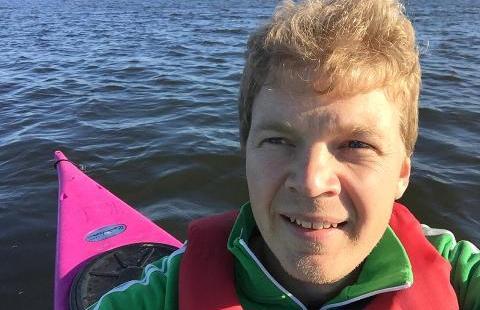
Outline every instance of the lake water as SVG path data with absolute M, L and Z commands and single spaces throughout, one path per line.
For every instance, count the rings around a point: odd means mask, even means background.
M 60 149 L 76 162 L 86 165 L 90 176 L 179 238 L 184 239 L 187 223 L 194 218 L 237 207 L 248 199 L 238 141 L 236 103 L 243 61 L 242 57 L 248 33 L 271 14 L 276 1 L 148 1 L 142 0 L 66 1 L 0 1 L 0 190 L 0 294 L 3 309 L 52 309 L 53 281 L 57 203 L 57 181 L 52 159 L 54 150 Z M 402 201 L 414 211 L 423 223 L 452 230 L 458 236 L 480 245 L 480 104 L 480 1 L 411 1 L 406 7 L 415 24 L 422 53 L 423 77 L 420 116 L 421 131 L 414 159 L 414 170 L 410 187 Z

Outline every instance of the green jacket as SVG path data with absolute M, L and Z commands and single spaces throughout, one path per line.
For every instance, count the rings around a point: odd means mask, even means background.
M 238 298 L 245 309 L 307 309 L 302 303 L 285 289 L 272 277 L 255 256 L 248 246 L 248 241 L 256 226 L 249 204 L 244 204 L 229 236 L 228 248 L 235 258 L 235 278 Z M 127 282 L 108 292 L 88 310 L 125 309 L 178 309 L 178 278 L 181 259 L 187 245 L 154 263 L 147 266 L 140 280 Z M 323 305 L 321 309 L 332 309 L 351 300 L 357 300 L 370 293 L 404 285 L 409 287 L 413 280 L 412 270 L 407 254 L 392 229 L 388 227 L 381 239 L 364 262 L 361 273 L 356 283 L 346 287 L 334 298 Z M 451 232 L 422 225 L 425 235 L 438 252 L 452 264 L 451 282 L 456 292 L 461 309 L 480 309 L 480 252 L 474 245 L 466 241 L 456 242 Z M 375 271 L 375 282 L 371 278 L 372 271 Z M 383 268 L 375 268 L 381 264 Z

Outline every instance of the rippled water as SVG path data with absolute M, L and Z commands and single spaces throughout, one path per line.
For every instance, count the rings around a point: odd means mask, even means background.
M 5 309 L 51 309 L 52 302 L 56 215 L 56 174 L 52 167 L 53 150 L 62 149 L 72 160 L 86 165 L 91 176 L 182 240 L 188 220 L 235 207 L 248 199 L 238 143 L 236 101 L 246 39 L 250 31 L 270 15 L 276 1 L 110 1 L 0 1 L 0 231 L 0 255 L 3 259 L 0 275 L 0 293 Z M 421 101 L 421 132 L 415 157 L 412 182 L 404 200 L 424 223 L 453 230 L 457 236 L 479 244 L 480 122 L 480 66 L 479 1 L 408 2 L 407 8 L 416 25 L 422 52 L 423 86 Z

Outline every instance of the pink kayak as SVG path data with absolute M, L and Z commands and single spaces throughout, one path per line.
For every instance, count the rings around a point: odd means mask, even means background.
M 55 165 L 57 169 L 59 181 L 58 212 L 54 304 L 56 310 L 62 310 L 80 308 L 89 305 L 97 296 L 107 290 L 105 283 L 112 287 L 124 280 L 129 280 L 132 272 L 138 277 L 138 270 L 155 257 L 160 257 L 183 245 L 179 241 L 141 214 L 94 181 L 85 174 L 60 151 L 55 151 Z M 100 287 L 100 291 L 93 295 L 91 291 L 96 287 Z M 90 299 L 84 296 L 90 294 Z

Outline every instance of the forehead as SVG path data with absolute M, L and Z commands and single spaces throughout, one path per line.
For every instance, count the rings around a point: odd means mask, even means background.
M 379 135 L 384 131 L 394 129 L 394 134 L 399 134 L 399 115 L 396 107 L 388 101 L 383 89 L 375 89 L 371 91 L 350 96 L 341 96 L 330 94 L 320 94 L 314 85 L 322 84 L 313 81 L 304 75 L 300 75 L 296 78 L 292 75 L 283 75 L 269 81 L 264 85 L 255 99 L 252 112 L 252 131 L 263 129 L 271 125 L 294 129 L 298 128 L 310 131 L 314 130 L 331 131 L 345 130 L 354 131 L 359 129 L 372 132 L 378 131 Z

